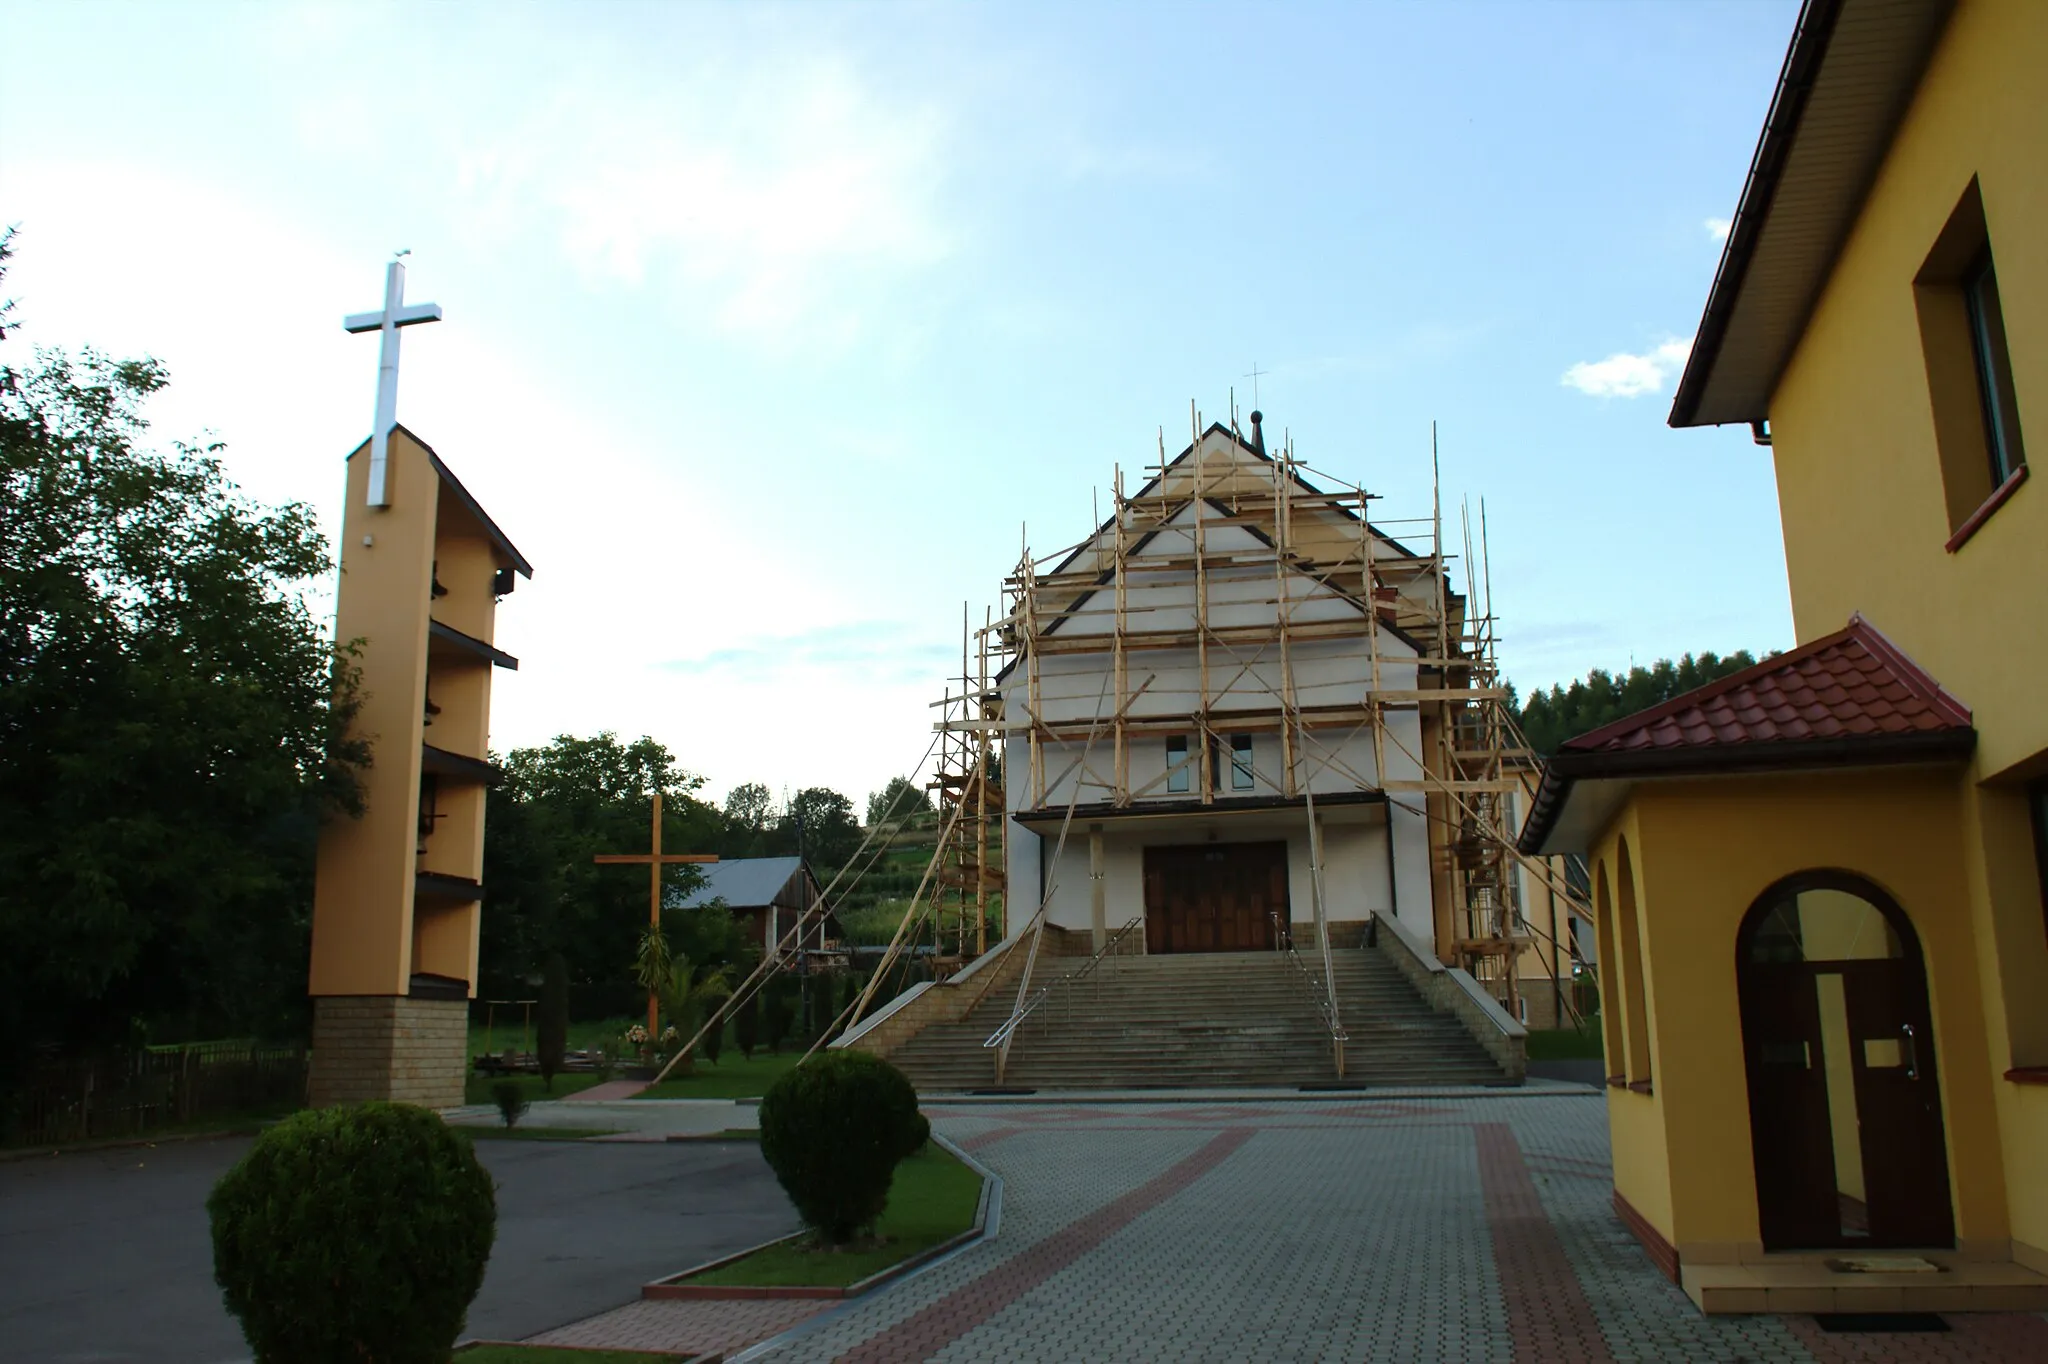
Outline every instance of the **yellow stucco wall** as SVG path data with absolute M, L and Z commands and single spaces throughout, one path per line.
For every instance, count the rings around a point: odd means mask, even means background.
M 1893 894 L 1915 926 L 1926 962 L 1958 1239 L 1978 1248 L 1997 1248 L 2009 1234 L 1999 1129 L 1993 1105 L 1975 938 L 1966 903 L 1959 773 L 1952 769 L 1889 769 L 1850 774 L 1707 779 L 1644 784 L 1597 846 L 1596 857 L 1613 869 L 1620 837 L 1627 834 L 1637 875 L 1655 1077 L 1653 1096 L 1609 1091 L 1617 1189 L 1689 1259 L 1724 1259 L 1761 1251 L 1736 974 L 1736 940 L 1742 918 L 1764 889 L 1794 872 L 1828 867 L 1857 873 Z
M 427 646 L 430 583 L 440 482 L 424 453 L 400 432 L 389 440 L 390 507 L 374 511 L 367 509 L 368 442 L 348 460 L 337 610 L 337 639 L 365 641 L 361 662 L 364 705 L 354 728 L 373 742 L 373 764 L 363 775 L 365 813 L 355 820 L 333 820 L 323 828 L 317 856 L 310 989 L 312 995 L 404 995 L 412 969 L 414 861 L 423 712 L 418 700 Z
M 1974 177 L 1996 266 L 2021 424 L 2033 465 L 2048 466 L 2048 251 L 2040 247 L 2048 190 L 2048 6 L 2025 0 L 1963 0 L 1944 33 L 1850 238 L 1771 402 L 1770 413 L 1795 625 L 1801 641 L 1831 632 L 1859 610 L 1973 710 L 1980 741 L 1970 784 L 1959 795 L 1965 895 L 1982 979 L 1989 1076 L 2008 1158 L 2013 1236 L 2037 1249 L 2048 1245 L 2048 1089 L 1999 1079 L 2008 1067 L 2048 1064 L 2048 933 L 2044 933 L 2041 883 L 2015 779 L 2048 770 L 2048 707 L 2039 702 L 2048 655 L 2048 467 L 2041 467 L 1957 552 L 1945 550 L 1954 518 L 1945 489 L 1936 434 L 1937 407 L 1914 282 Z
M 355 730 L 373 742 L 373 764 L 364 775 L 365 814 L 357 820 L 333 820 L 323 829 L 318 852 L 310 991 L 315 996 L 405 995 L 414 972 L 468 980 L 474 993 L 481 914 L 477 903 L 415 900 L 415 873 L 427 871 L 476 881 L 482 870 L 485 793 L 472 779 L 440 778 L 432 833 L 418 833 L 423 743 L 476 760 L 487 757 L 492 665 L 474 654 L 429 640 L 429 621 L 439 621 L 485 643 L 493 638 L 496 603 L 492 575 L 510 562 L 469 511 L 444 489 L 425 449 L 400 428 L 390 438 L 391 506 L 376 510 L 366 506 L 368 442 L 348 462 L 337 610 L 337 638 L 364 641 L 361 663 L 364 703 Z M 439 709 L 428 725 L 423 702 L 428 696 Z M 446 593 L 430 595 L 437 580 Z

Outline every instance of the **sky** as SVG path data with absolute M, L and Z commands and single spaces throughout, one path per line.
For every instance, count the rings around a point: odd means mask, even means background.
M 385 262 L 409 249 L 407 301 L 440 303 L 444 321 L 406 330 L 398 418 L 432 444 L 536 567 L 499 612 L 498 643 L 523 661 L 493 687 L 496 751 L 605 730 L 663 741 L 716 799 L 742 781 L 866 794 L 918 763 L 945 678 L 958 672 L 963 608 L 979 623 L 1026 540 L 1039 555 L 1082 539 L 1113 477 L 1187 445 L 1191 402 L 1205 423 L 1258 406 L 1310 465 L 1380 494 L 1387 518 L 1428 516 L 1433 423 L 1448 519 L 1483 502 L 1503 669 L 1522 691 L 1690 651 L 1787 648 L 1793 634 L 1770 457 L 1739 427 L 1674 432 L 1664 424 L 1792 29 L 1797 0 L 1676 4 L 494 4 L 0 4 L 0 223 L 20 225 L 9 283 L 24 343 L 160 357 L 173 381 L 150 409 L 158 438 L 219 438 L 230 475 L 255 498 L 308 502 L 338 529 L 344 458 L 371 428 L 378 342 L 342 331 L 342 315 L 381 307 Z

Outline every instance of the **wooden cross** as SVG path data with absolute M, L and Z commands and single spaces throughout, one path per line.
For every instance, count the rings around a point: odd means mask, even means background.
M 720 859 L 715 855 L 691 854 L 662 854 L 662 796 L 658 790 L 653 794 L 652 811 L 651 852 L 646 854 L 600 854 L 593 857 L 597 864 L 644 864 L 650 867 L 650 925 L 658 931 L 660 925 L 662 890 L 661 873 L 663 865 L 683 863 L 716 863 Z M 649 989 L 647 1028 L 651 1039 L 655 1036 L 658 1022 L 658 996 L 655 990 Z

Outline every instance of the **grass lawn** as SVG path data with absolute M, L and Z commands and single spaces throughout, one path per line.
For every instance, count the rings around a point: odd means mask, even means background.
M 552 1092 L 548 1090 L 539 1075 L 519 1075 L 504 1077 L 481 1075 L 472 1072 L 465 1081 L 465 1102 L 469 1104 L 492 1105 L 496 1102 L 492 1094 L 492 1086 L 502 1079 L 511 1079 L 519 1083 L 529 1102 L 561 1098 L 599 1083 L 599 1076 L 590 1072 L 561 1073 L 555 1077 Z
M 532 1347 L 517 1345 L 482 1345 L 459 1352 L 456 1357 L 463 1364 L 668 1364 L 686 1359 L 684 1355 L 630 1351 L 592 1350 L 555 1347 Z
M 1598 1027 L 1583 1030 L 1570 1028 L 1541 1030 L 1532 1028 L 1527 1034 L 1526 1053 L 1529 1060 L 1599 1059 L 1603 1054 L 1602 1041 Z
M 531 1052 L 535 1044 L 535 1032 L 523 1022 L 523 1010 L 515 1006 L 496 1006 L 493 1024 L 488 1030 L 475 1016 L 471 1020 L 468 1032 L 469 1055 L 497 1054 L 509 1049 L 519 1052 Z M 595 1048 L 605 1040 L 618 1038 L 635 1022 L 643 1019 L 616 1018 L 608 1020 L 569 1023 L 567 1049 L 576 1052 Z
M 803 1055 L 803 1046 L 792 1042 L 780 1054 L 757 1049 L 751 1061 L 730 1046 L 722 1052 L 720 1061 L 713 1065 L 700 1054 L 694 1057 L 694 1074 L 684 1077 L 672 1073 L 669 1079 L 645 1090 L 635 1097 L 645 1099 L 719 1098 L 724 1099 L 759 1098 L 776 1078 L 796 1065 Z
M 807 1249 L 803 1240 L 785 1242 L 766 1248 L 733 1263 L 692 1278 L 690 1283 L 759 1286 L 848 1286 L 971 1228 L 980 1197 L 981 1177 L 933 1143 L 897 1166 L 886 1210 L 875 1228 L 883 1244 L 874 1249 L 839 1251 Z

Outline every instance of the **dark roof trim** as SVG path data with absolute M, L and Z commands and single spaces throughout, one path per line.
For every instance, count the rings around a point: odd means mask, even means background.
M 1668 424 L 1674 428 L 1690 425 L 1720 348 L 1795 135 L 1843 0 L 1804 0 L 1775 92 L 1759 139 L 1688 362 L 1677 387 Z
M 1072 813 L 1074 823 L 1126 821 L 1193 815 L 1226 816 L 1243 813 L 1304 810 L 1306 797 L 1259 796 L 1228 798 L 1204 804 L 1197 798 L 1179 801 L 1152 801 L 1118 807 L 1106 802 L 1074 806 Z M 1384 791 L 1368 790 L 1316 794 L 1317 808 L 1385 804 L 1388 798 Z M 1068 817 L 1065 807 L 1012 814 L 1013 820 L 1024 826 L 1062 823 Z
M 501 770 L 489 762 L 459 754 L 428 744 L 423 744 L 422 772 L 469 781 L 489 786 L 497 784 L 502 778 Z
M 469 996 L 469 981 L 430 973 L 412 973 L 408 983 L 408 997 L 418 999 L 453 1001 L 466 1001 Z
M 483 887 L 478 880 L 443 873 L 417 872 L 415 878 L 415 896 L 462 903 L 472 903 L 483 899 Z
M 1783 318 L 1743 344 L 1780 352 L 1764 356 L 1774 384 L 1821 296 L 1831 269 L 1855 223 L 1954 0 L 1804 0 L 1684 373 L 1677 385 L 1668 424 L 1673 427 L 1766 419 L 1770 392 L 1717 394 L 1710 416 L 1700 416 L 1753 266 L 1762 254 L 1771 289 L 1785 293 Z M 1845 17 L 1841 74 L 1828 76 L 1824 94 L 1826 145 L 1808 153 L 1797 184 L 1804 192 L 1788 235 L 1759 250 L 1791 161 L 1800 149 L 1801 128 L 1830 50 Z M 1830 239 L 1825 253 L 1808 259 L 1816 231 Z
M 393 429 L 402 432 L 426 453 L 434 470 L 462 507 L 478 522 L 496 548 L 511 561 L 511 566 L 528 579 L 534 575 L 531 565 L 479 503 L 452 472 L 431 446 L 399 422 Z M 349 456 L 350 460 L 369 446 L 370 442 L 366 440 Z
M 1752 742 L 1704 745 L 1692 748 L 1558 753 L 1549 762 L 1516 846 L 1526 855 L 1535 855 L 1547 840 L 1579 779 L 1640 780 L 1942 763 L 1968 759 L 1978 738 L 1973 727 L 1904 734 L 1789 742 Z
M 519 660 L 484 641 L 457 630 L 438 620 L 430 620 L 429 627 L 430 639 L 438 639 L 486 660 L 495 665 L 510 670 L 519 670 Z

